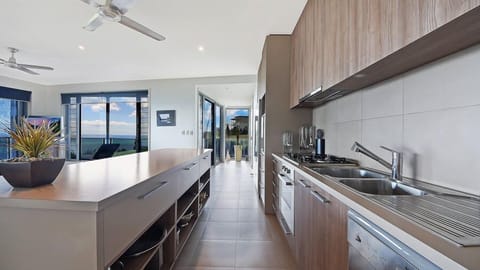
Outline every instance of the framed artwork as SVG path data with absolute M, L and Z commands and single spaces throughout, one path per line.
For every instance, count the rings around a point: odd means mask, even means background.
M 156 112 L 157 122 L 157 126 L 176 126 L 176 110 L 159 110 Z

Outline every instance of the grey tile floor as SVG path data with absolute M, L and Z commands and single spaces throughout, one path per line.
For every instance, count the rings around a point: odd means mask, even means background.
M 245 162 L 230 161 L 219 165 L 212 169 L 211 189 L 212 194 L 204 212 L 180 256 L 174 269 L 181 270 L 221 270 L 228 269 L 259 270 L 266 269 L 295 270 L 294 260 L 282 233 L 280 226 L 274 216 L 264 214 L 254 186 L 254 182 L 249 165 Z

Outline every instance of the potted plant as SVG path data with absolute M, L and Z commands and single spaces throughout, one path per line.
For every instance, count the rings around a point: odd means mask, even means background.
M 0 174 L 5 178 L 8 183 L 14 187 L 34 187 L 52 183 L 62 169 L 65 162 L 65 158 L 52 158 L 49 148 L 59 141 L 60 131 L 55 132 L 54 127 L 49 125 L 48 121 L 44 121 L 38 125 L 31 125 L 26 118 L 21 118 L 19 122 L 10 127 L 3 123 L 3 130 L 13 139 L 12 148 L 22 153 L 22 156 L 1 162 L 0 163 Z
M 242 160 L 242 146 L 239 141 L 240 133 L 240 127 L 238 124 L 235 126 L 236 132 L 236 144 L 234 147 L 235 156 L 235 160 L 238 162 Z

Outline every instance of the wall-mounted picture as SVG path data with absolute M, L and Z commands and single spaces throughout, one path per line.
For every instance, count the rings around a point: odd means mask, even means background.
M 157 126 L 176 126 L 176 111 L 174 110 L 161 110 L 157 111 Z

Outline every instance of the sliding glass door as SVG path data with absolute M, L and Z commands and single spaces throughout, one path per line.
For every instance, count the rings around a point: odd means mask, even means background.
M 71 103 L 64 104 L 65 108 L 66 123 L 65 127 L 67 152 L 67 156 L 71 159 L 91 159 L 102 144 L 120 144 L 114 155 L 115 156 L 139 152 L 148 150 L 148 134 L 149 112 L 146 91 L 141 91 L 144 95 L 134 92 L 127 92 L 122 94 L 122 92 L 110 93 L 88 94 L 87 96 L 80 94 L 73 95 L 67 94 L 62 95 L 62 101 L 68 101 Z
M 213 149 L 212 164 L 217 164 L 223 160 L 222 153 L 221 149 L 222 149 L 223 134 L 222 133 L 222 121 L 223 123 L 222 113 L 223 107 L 212 100 L 204 96 L 201 96 L 201 111 L 202 145 L 203 149 Z

